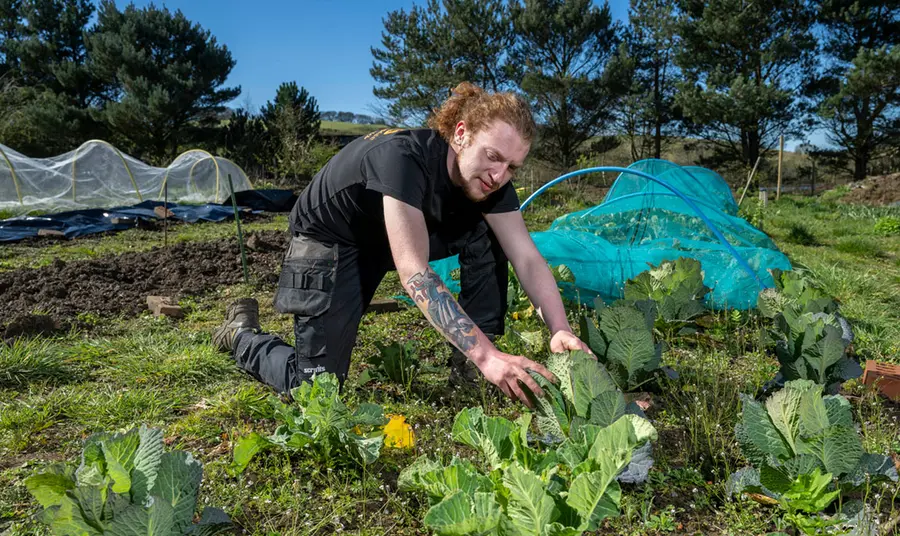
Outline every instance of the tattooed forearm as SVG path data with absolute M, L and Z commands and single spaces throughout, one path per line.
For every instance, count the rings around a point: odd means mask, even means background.
M 435 272 L 429 268 L 425 272 L 421 272 L 414 275 L 407 281 L 407 286 L 413 299 L 418 303 L 427 314 L 432 323 L 442 331 L 461 351 L 465 352 L 477 345 L 475 325 L 462 310 L 450 292 Z

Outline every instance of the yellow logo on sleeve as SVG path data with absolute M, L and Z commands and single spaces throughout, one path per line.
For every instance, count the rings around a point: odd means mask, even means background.
M 388 135 L 404 130 L 400 128 L 392 128 L 390 129 L 381 129 L 370 133 L 365 135 L 363 139 L 370 141 L 375 139 L 381 136 Z

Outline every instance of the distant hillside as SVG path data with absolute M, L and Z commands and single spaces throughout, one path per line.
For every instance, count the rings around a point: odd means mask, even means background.
M 387 125 L 379 124 L 358 124 L 346 122 L 328 121 L 322 120 L 320 128 L 320 134 L 326 136 L 364 135 L 370 132 L 389 127 Z

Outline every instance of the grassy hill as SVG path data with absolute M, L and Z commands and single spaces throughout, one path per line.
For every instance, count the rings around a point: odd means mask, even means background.
M 324 135 L 363 135 L 373 131 L 388 127 L 388 125 L 378 124 L 368 125 L 370 124 L 358 124 L 345 122 L 331 121 L 321 121 L 320 133 Z

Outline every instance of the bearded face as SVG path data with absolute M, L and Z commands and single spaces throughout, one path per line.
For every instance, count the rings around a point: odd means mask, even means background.
M 516 171 L 522 164 L 530 149 L 530 144 L 524 140 L 515 128 L 503 121 L 497 120 L 483 129 L 473 134 L 467 130 L 464 121 L 457 125 L 453 142 L 451 146 L 456 155 L 451 168 L 451 178 L 454 184 L 462 188 L 467 196 L 475 202 L 481 202 L 512 179 Z

